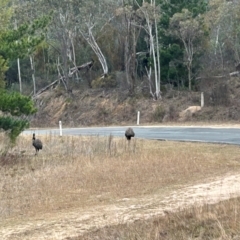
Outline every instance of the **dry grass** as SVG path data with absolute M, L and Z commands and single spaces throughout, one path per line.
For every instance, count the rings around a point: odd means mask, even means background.
M 192 240 L 240 240 L 240 198 L 235 198 L 230 200 L 225 201 L 212 205 L 198 206 L 187 209 L 177 213 L 171 213 L 164 217 L 160 217 L 144 221 L 135 221 L 134 223 L 115 226 L 106 227 L 80 237 L 68 238 L 72 240 L 97 240 L 101 239 L 108 240 L 126 240 L 187 240 L 185 239 Z
M 165 142 L 134 139 L 129 146 L 124 138 L 104 137 L 97 136 L 93 137 L 71 136 L 58 137 L 58 136 L 49 135 L 40 137 L 44 144 L 44 148 L 38 156 L 34 156 L 35 151 L 31 144 L 31 137 L 20 136 L 16 146 L 7 156 L 0 159 L 0 221 L 25 217 L 36 216 L 43 213 L 49 213 L 77 207 L 85 208 L 90 206 L 113 203 L 118 199 L 130 197 L 139 197 L 156 193 L 166 193 L 185 185 L 206 181 L 210 178 L 224 174 L 238 172 L 240 168 L 239 147 L 235 146 L 192 143 Z M 122 239 L 155 239 L 151 237 L 137 238 L 127 237 Z M 159 229 L 155 222 L 148 222 L 153 228 Z M 178 215 L 174 215 L 172 222 L 177 219 Z M 135 225 L 129 229 L 134 232 Z M 172 239 L 188 239 L 186 238 L 168 238 Z

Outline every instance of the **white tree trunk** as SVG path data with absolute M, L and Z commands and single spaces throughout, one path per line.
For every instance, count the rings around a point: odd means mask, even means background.
M 148 70 L 146 66 L 146 69 L 148 80 L 150 93 L 153 98 L 154 98 L 154 94 L 152 90 L 152 83 L 151 79 L 152 73 L 152 68 L 150 64 L 149 68 Z M 152 47 L 150 44 L 150 51 L 149 49 L 150 52 L 150 56 L 152 53 Z
M 22 87 L 21 74 L 20 64 L 20 60 L 18 57 L 17 61 L 18 67 L 18 72 L 19 84 L 19 88 L 21 94 L 22 92 Z
M 192 64 L 194 52 L 193 45 L 191 41 L 189 39 L 188 44 L 183 38 L 182 41 L 184 45 L 188 60 L 187 58 L 187 62 L 188 75 L 189 87 L 189 91 L 191 91 L 192 87 L 191 88 L 192 82 Z
M 155 16 L 154 21 L 154 23 L 153 23 L 150 18 L 149 13 L 148 11 L 141 8 L 137 1 L 135 0 L 135 2 L 139 7 L 144 15 L 147 25 L 147 27 L 143 29 L 147 32 L 149 36 L 150 46 L 150 57 L 151 55 L 153 59 L 154 69 L 154 73 L 155 89 L 155 93 L 154 95 L 156 99 L 161 99 L 160 90 L 160 61 L 158 37 L 157 26 L 157 20 Z M 156 7 L 155 0 L 151 0 L 150 4 L 154 8 L 154 12 Z M 154 24 L 155 26 L 156 35 L 154 36 L 152 32 L 153 26 L 153 24 Z
M 92 26 L 88 26 L 88 36 L 86 36 L 81 32 L 82 35 L 91 47 L 93 51 L 94 51 L 98 58 L 101 64 L 103 70 L 103 74 L 105 77 L 108 73 L 108 66 L 106 60 L 106 59 L 97 43 L 94 36 L 93 37 L 92 29 L 94 26 L 94 25 Z
M 151 52 L 153 59 L 154 67 L 155 89 L 155 96 L 157 100 L 160 96 L 160 92 L 159 85 L 160 87 L 159 79 L 159 75 L 157 65 L 157 61 L 156 57 L 155 48 L 154 37 L 152 33 L 152 25 L 150 23 L 149 19 L 147 19 L 148 31 L 150 39 L 150 45 L 152 50 Z
M 156 17 L 155 19 L 155 27 L 156 39 L 156 43 L 157 59 L 157 64 L 158 78 L 157 80 L 158 84 L 158 88 L 159 92 L 157 98 L 161 98 L 161 74 L 160 59 L 160 51 L 159 46 L 158 35 L 158 31 Z M 154 2 L 154 7 L 155 5 L 155 0 Z
M 75 68 L 77 68 L 76 60 L 76 56 L 74 43 L 72 34 L 70 33 L 69 32 L 69 36 L 72 48 L 72 53 L 73 57 L 72 61 Z M 79 79 L 78 71 L 76 71 L 75 74 L 76 74 L 76 78 Z M 69 72 L 70 74 L 70 71 Z
M 36 87 L 35 74 L 35 70 L 33 60 L 33 58 L 30 54 L 30 61 L 32 73 L 33 87 L 33 94 L 35 97 L 36 93 Z

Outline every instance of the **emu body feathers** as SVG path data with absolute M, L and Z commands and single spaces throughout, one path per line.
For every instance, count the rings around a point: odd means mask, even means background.
M 132 128 L 129 127 L 125 132 L 125 136 L 127 140 L 131 140 L 131 138 L 135 136 L 135 134 Z
M 36 150 L 36 154 L 34 155 L 37 155 L 38 151 L 42 149 L 43 148 L 43 144 L 42 144 L 41 140 L 35 138 L 35 133 L 33 133 L 32 144 L 35 148 Z

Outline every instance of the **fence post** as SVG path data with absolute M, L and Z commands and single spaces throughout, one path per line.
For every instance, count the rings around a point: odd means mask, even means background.
M 140 119 L 140 111 L 138 111 L 137 116 L 137 125 L 139 125 Z
M 62 122 L 60 120 L 59 123 L 60 136 L 62 136 Z

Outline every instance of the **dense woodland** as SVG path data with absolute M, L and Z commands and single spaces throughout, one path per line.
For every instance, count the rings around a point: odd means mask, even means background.
M 119 86 L 127 88 L 134 93 L 135 88 L 140 85 L 146 86 L 153 97 L 159 98 L 162 85 L 171 84 L 175 87 L 193 90 L 197 79 L 203 75 L 214 75 L 234 71 L 235 65 L 239 62 L 240 42 L 240 29 L 239 25 L 240 11 L 239 1 L 215 0 L 102 0 L 83 1 L 79 0 L 60 1 L 54 0 L 47 0 L 31 1 L 25 0 L 19 1 L 3 0 L 1 4 L 1 32 L 0 36 L 1 80 L 6 80 L 7 88 L 16 90 L 26 94 L 36 94 L 40 89 L 57 80 L 67 90 L 80 87 L 83 82 L 90 87 L 112 87 Z
M 235 71 L 240 59 L 240 5 L 238 0 L 103 0 L 39 0 L 35 1 L 31 0 L 0 0 L 0 88 L 5 92 L 17 91 L 24 95 L 33 97 L 50 86 L 61 86 L 67 93 L 71 93 L 73 89 L 90 88 L 116 88 L 128 90 L 130 95 L 134 94 L 138 87 L 148 93 L 149 98 L 161 99 L 162 89 L 170 86 L 179 90 L 198 91 L 198 80 L 211 76 L 223 76 Z M 31 104 L 28 114 L 32 114 L 35 110 Z M 14 111 L 6 110 L 3 111 L 14 115 Z

